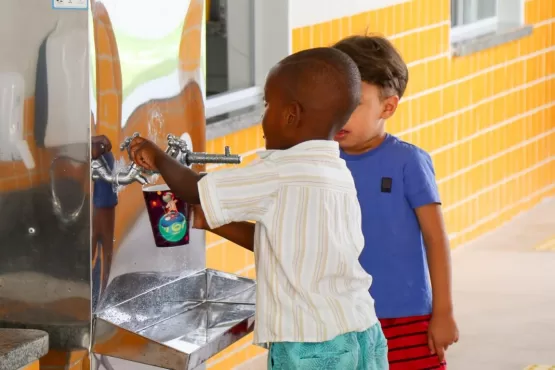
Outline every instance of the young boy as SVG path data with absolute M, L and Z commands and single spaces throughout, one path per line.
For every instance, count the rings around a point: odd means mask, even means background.
M 136 138 L 130 145 L 130 157 L 141 167 L 159 172 L 176 195 L 190 204 L 200 204 L 208 226 L 214 232 L 254 252 L 257 272 L 257 297 L 254 343 L 269 345 L 268 369 L 310 370 L 387 369 L 387 346 L 374 310 L 374 303 L 369 293 L 371 278 L 357 261 L 364 244 L 361 228 L 361 216 L 353 179 L 333 138 L 344 125 L 360 101 L 360 75 L 353 61 L 343 53 L 331 48 L 317 48 L 293 54 L 276 65 L 267 78 L 265 89 L 265 111 L 262 123 L 267 150 L 259 153 L 260 160 L 248 166 L 211 173 L 202 178 L 166 155 L 152 143 L 142 138 Z
M 346 125 L 336 136 L 347 164 L 353 175 L 362 212 L 362 224 L 366 245 L 360 257 L 361 265 L 375 278 L 371 292 L 376 301 L 376 312 L 388 341 L 390 366 L 391 370 L 446 369 L 444 354 L 447 347 L 458 340 L 458 331 L 453 315 L 451 284 L 450 249 L 442 218 L 441 205 L 431 158 L 425 151 L 385 132 L 385 121 L 394 114 L 408 82 L 408 69 L 402 58 L 389 41 L 378 36 L 353 36 L 338 42 L 334 47 L 350 56 L 358 66 L 362 79 L 362 93 L 361 102 Z

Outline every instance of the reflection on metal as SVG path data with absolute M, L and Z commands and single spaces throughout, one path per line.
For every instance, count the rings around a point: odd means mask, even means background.
M 28 138 L 35 166 L 27 166 L 19 157 L 3 156 L 0 160 L 0 327 L 41 329 L 49 333 L 50 347 L 59 350 L 93 349 L 93 370 L 122 370 L 144 368 L 140 365 L 123 366 L 121 359 L 172 369 L 194 368 L 253 329 L 255 283 L 251 280 L 206 269 L 205 231 L 191 230 L 188 245 L 169 248 L 156 248 L 145 207 L 141 186 L 147 183 L 147 174 L 133 163 L 121 166 L 129 156 L 114 145 L 114 169 L 102 158 L 90 161 L 90 133 L 105 136 L 115 145 L 136 131 L 167 148 L 167 152 L 182 163 L 200 172 L 206 163 L 240 163 L 240 158 L 226 149 L 224 154 L 205 154 L 204 100 L 201 87 L 201 32 L 203 0 L 187 0 L 159 5 L 152 11 L 152 1 L 140 0 L 127 4 L 116 0 L 91 1 L 91 38 L 87 41 L 87 12 L 59 12 L 51 10 L 48 2 L 30 0 L 34 5 L 10 1 L 0 14 L 0 25 L 7 25 L 11 37 L 0 39 L 0 66 L 23 77 L 25 88 L 22 137 Z M 85 51 L 94 54 L 91 77 L 81 70 Z M 175 136 L 185 133 L 191 138 L 189 144 Z M 78 60 L 80 68 L 63 69 Z M 117 189 L 117 205 L 110 189 Z
M 52 204 L 54 213 L 63 224 L 67 225 L 75 222 L 82 212 L 86 197 L 86 194 L 83 192 L 81 199 L 75 204 L 64 205 L 64 202 L 68 204 L 68 200 L 65 196 L 60 197 L 58 188 L 63 181 L 62 181 L 68 167 L 78 167 L 85 168 L 86 162 L 78 161 L 70 157 L 65 156 L 61 156 L 54 159 L 50 167 L 50 182 L 52 197 Z M 62 195 L 64 190 L 62 187 L 61 191 Z M 86 178 L 81 180 L 86 181 Z
M 96 353 L 170 369 L 194 369 L 203 363 L 212 356 L 252 331 L 254 322 L 255 285 L 252 280 L 212 270 L 205 270 L 200 272 L 131 298 L 124 302 L 101 311 L 96 314 L 92 351 Z M 158 278 L 151 275 L 131 274 L 121 281 L 124 287 L 137 287 L 130 295 L 141 290 L 142 282 Z
M 12 72 L 20 76 L 25 87 L 16 104 L 22 108 L 21 132 L 14 139 L 28 140 L 34 166 L 26 165 L 20 156 L 0 159 L 0 327 L 41 329 L 49 333 L 50 347 L 60 349 L 88 348 L 90 341 L 91 314 L 90 249 L 91 238 L 90 199 L 90 159 L 88 154 L 90 113 L 87 100 L 90 80 L 77 71 L 87 54 L 87 12 L 59 12 L 51 10 L 49 2 L 25 2 L 7 2 L 0 13 L 0 24 L 4 27 L 2 32 L 12 36 L 0 38 L 0 65 L 3 72 Z M 52 141 L 44 140 L 47 132 Z M 13 140 L 7 137 L 2 142 Z M 2 120 L 1 125 L 9 123 Z

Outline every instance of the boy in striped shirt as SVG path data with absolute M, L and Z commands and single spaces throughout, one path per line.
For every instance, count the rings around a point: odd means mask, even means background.
M 352 60 L 342 52 L 329 48 L 317 48 L 296 53 L 284 59 L 273 68 L 267 79 L 265 89 L 265 111 L 262 123 L 267 150 L 259 153 L 259 160 L 245 167 L 218 171 L 203 177 L 180 165 L 149 141 L 137 137 L 130 145 L 130 157 L 139 165 L 147 169 L 159 171 L 172 191 L 183 200 L 191 204 L 200 204 L 208 229 L 254 252 L 257 272 L 257 295 L 254 337 L 255 344 L 269 345 L 268 369 L 309 370 L 387 370 L 387 346 L 374 310 L 374 302 L 368 291 L 372 280 L 357 261 L 364 244 L 361 228 L 361 213 L 352 176 L 340 156 L 339 147 L 333 138 L 346 122 L 360 101 L 360 74 Z
M 408 69 L 402 58 L 389 41 L 379 36 L 353 36 L 338 42 L 334 47 L 350 56 L 358 66 L 362 80 L 361 102 L 346 125 L 336 136 L 342 150 L 342 156 L 353 174 L 362 211 L 362 224 L 366 245 L 360 257 L 361 264 L 375 279 L 370 292 L 376 300 L 376 311 L 388 341 L 390 369 L 395 370 L 446 369 L 444 350 L 458 339 L 458 330 L 453 316 L 449 243 L 443 224 L 441 205 L 431 158 L 425 151 L 385 132 L 384 122 L 394 114 L 408 82 Z

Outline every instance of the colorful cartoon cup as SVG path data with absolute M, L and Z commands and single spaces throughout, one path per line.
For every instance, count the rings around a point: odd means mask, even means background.
M 143 187 L 143 192 L 156 246 L 159 247 L 172 247 L 185 245 L 189 243 L 189 206 L 178 198 L 172 193 L 167 185 L 155 185 Z

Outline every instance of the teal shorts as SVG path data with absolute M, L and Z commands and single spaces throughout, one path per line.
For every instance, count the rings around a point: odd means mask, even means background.
M 329 341 L 313 343 L 289 342 L 272 343 L 269 348 L 268 365 L 268 370 L 389 370 L 387 355 L 388 351 L 387 344 L 379 322 L 364 332 L 353 332 L 340 335 Z

